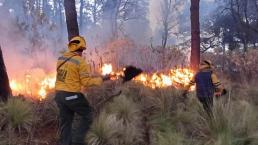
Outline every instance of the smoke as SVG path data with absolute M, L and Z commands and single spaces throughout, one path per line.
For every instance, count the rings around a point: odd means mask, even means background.
M 149 9 L 148 17 L 150 22 L 150 27 L 152 31 L 152 35 L 159 26 L 158 23 L 159 18 L 160 20 L 161 14 L 161 7 L 162 1 L 160 0 L 150 0 Z
M 0 17 L 1 21 L 0 26 L 0 44 L 3 52 L 5 64 L 7 69 L 8 74 L 10 78 L 20 79 L 24 78 L 26 74 L 34 74 L 42 76 L 45 74 L 50 73 L 55 67 L 56 59 L 51 42 L 48 43 L 46 39 L 41 39 L 41 42 L 38 42 L 42 45 L 33 44 L 33 41 L 37 42 L 37 41 L 29 39 L 28 36 L 29 34 L 22 30 L 22 25 L 17 23 L 17 18 L 15 15 L 15 11 L 10 10 L 3 6 L 3 3 L 0 2 Z
M 51 73 L 55 70 L 56 60 L 59 55 L 59 52 L 66 49 L 67 37 L 65 25 L 63 9 L 61 14 L 53 15 L 52 8 L 46 9 L 46 14 L 42 15 L 37 14 L 33 15 L 24 14 L 23 8 L 24 4 L 23 1 L 17 1 L 13 2 L 5 0 L 0 0 L 0 17 L 1 21 L 0 26 L 0 44 L 2 48 L 6 65 L 10 78 L 24 77 L 25 74 L 35 72 L 32 70 L 41 70 L 40 73 Z M 164 0 L 146 0 L 146 4 L 140 5 L 139 9 L 147 7 L 147 16 L 141 17 L 137 19 L 128 20 L 123 22 L 120 17 L 118 21 L 119 27 L 120 39 L 128 39 L 129 42 L 133 41 L 134 45 L 126 46 L 114 46 L 117 48 L 111 49 L 107 49 L 107 45 L 111 43 L 111 28 L 100 15 L 99 20 L 96 24 L 92 24 L 89 18 L 85 17 L 84 24 L 84 29 L 82 29 L 81 34 L 86 37 L 89 48 L 86 52 L 88 57 L 92 63 L 102 57 L 107 57 L 107 53 L 111 54 L 119 50 L 119 47 L 129 49 L 133 51 L 137 48 L 141 47 L 146 48 L 151 45 L 150 43 L 152 39 L 156 44 L 160 44 L 161 35 L 160 35 L 162 11 L 161 5 Z M 176 32 L 183 27 L 190 27 L 189 6 L 189 0 L 181 0 L 186 2 L 178 8 L 178 12 L 183 13 L 184 21 L 175 19 L 175 21 L 180 21 L 180 28 L 176 27 L 171 31 Z M 143 53 L 135 53 L 126 53 L 128 59 L 121 58 L 123 64 L 132 64 L 135 57 L 141 57 Z M 169 41 L 169 45 L 179 42 L 173 36 Z M 63 25 L 59 25 L 59 19 L 62 21 Z M 49 1 L 51 6 L 53 5 L 54 1 Z M 10 4 L 13 9 L 8 9 Z M 122 56 L 123 54 L 115 54 Z M 126 43 L 121 45 L 128 45 Z M 144 14 L 145 12 L 139 11 Z M 9 5 L 6 5 L 7 1 Z
M 166 13 L 165 8 L 169 2 L 169 0 L 150 0 L 149 11 L 148 18 L 150 22 L 150 26 L 152 31 L 153 41 L 154 44 L 156 45 L 160 45 L 163 31 L 164 28 L 163 23 L 163 19 L 165 16 L 167 12 Z M 171 3 L 171 7 L 168 13 L 169 14 L 168 19 L 169 28 L 170 26 L 174 27 L 168 32 L 174 34 L 169 36 L 171 37 L 168 40 L 170 45 L 175 44 L 177 43 L 176 36 L 179 32 L 180 27 L 181 23 L 182 15 L 183 17 L 183 12 L 188 8 L 188 4 L 187 1 L 189 0 L 182 0 L 178 1 L 172 0 Z

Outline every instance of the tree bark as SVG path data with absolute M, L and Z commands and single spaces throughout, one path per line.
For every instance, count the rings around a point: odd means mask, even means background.
M 79 34 L 79 29 L 77 19 L 77 15 L 75 3 L 75 0 L 64 0 L 64 4 L 66 17 L 67 28 L 68 36 L 69 41 L 72 37 L 80 35 Z
M 104 20 L 105 18 L 110 26 L 110 31 L 111 29 L 112 38 L 110 38 L 114 40 L 118 38 L 118 25 L 117 21 L 118 17 L 119 9 L 121 1 L 122 0 L 107 0 L 105 4 L 103 10 L 104 18 Z
M 191 0 L 191 33 L 191 49 L 190 64 L 192 69 L 194 70 L 198 70 L 198 66 L 200 62 L 200 31 L 199 14 L 199 6 L 200 0 Z
M 62 0 L 58 0 L 58 11 L 59 15 L 57 16 L 59 16 L 59 20 L 60 28 L 61 32 L 60 32 L 62 36 L 64 28 L 63 25 L 63 16 L 62 9 L 63 11 L 62 4 Z
M 9 84 L 9 80 L 6 69 L 4 62 L 3 56 L 1 48 L 1 45 L 0 48 L 0 103 L 1 101 L 5 102 L 9 99 L 8 98 L 11 94 L 11 89 Z
M 83 12 L 84 4 L 84 0 L 80 0 L 80 21 L 79 22 L 80 30 L 83 31 L 83 20 L 84 16 L 83 18 L 84 13 Z

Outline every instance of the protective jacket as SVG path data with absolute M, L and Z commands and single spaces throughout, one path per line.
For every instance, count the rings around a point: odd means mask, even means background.
M 96 85 L 100 85 L 102 82 L 102 78 L 100 77 L 94 77 L 90 75 L 90 65 L 86 64 L 85 60 L 75 52 L 65 52 L 64 55 L 58 58 L 57 67 L 57 75 L 55 88 L 57 91 L 76 92 L 80 92 L 82 87 L 87 87 Z
M 213 97 L 215 91 L 219 91 L 221 86 L 221 84 L 216 75 L 209 69 L 205 69 L 201 70 L 197 73 L 196 74 L 192 80 L 191 79 L 190 85 L 192 85 L 196 84 L 196 89 L 197 97 L 200 98 L 209 97 Z

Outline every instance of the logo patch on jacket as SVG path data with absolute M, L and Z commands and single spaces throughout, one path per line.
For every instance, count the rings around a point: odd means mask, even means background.
M 61 69 L 60 68 L 57 72 L 57 81 L 65 82 L 65 81 L 67 74 L 67 70 Z

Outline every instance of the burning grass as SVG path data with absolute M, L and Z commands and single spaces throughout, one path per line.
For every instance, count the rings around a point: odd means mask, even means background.
M 36 78 L 32 78 L 32 76 L 28 74 L 27 73 L 23 79 L 11 79 L 10 84 L 10 86 L 12 90 L 13 95 L 22 95 L 27 96 L 27 97 L 36 99 L 41 100 L 45 99 L 49 91 L 51 91 L 55 86 L 55 74 L 52 74 L 46 75 L 42 77 Z
M 180 145 L 256 145 L 258 140 L 258 120 L 257 105 L 255 99 L 256 93 L 251 89 L 239 90 L 243 93 L 235 93 L 235 89 L 229 90 L 230 93 L 226 96 L 216 99 L 214 106 L 214 120 L 210 120 L 195 97 L 194 92 L 189 95 L 187 99 L 181 96 L 182 91 L 172 86 L 157 88 L 148 87 L 144 84 L 136 81 L 126 83 L 122 86 L 116 81 L 112 81 L 105 83 L 101 88 L 94 88 L 87 90 L 87 96 L 90 102 L 96 110 L 93 124 L 89 133 L 85 140 L 91 145 L 139 145 L 137 144 L 150 145 L 152 144 L 161 145 L 171 144 Z M 58 113 L 52 96 L 55 94 L 50 94 L 44 100 L 35 102 L 28 99 L 22 99 L 15 97 L 10 100 L 9 105 L 13 106 L 11 102 L 14 100 L 20 102 L 19 105 L 24 104 L 28 107 L 30 111 L 24 111 L 24 113 L 15 113 L 20 115 L 28 113 L 32 115 L 26 115 L 27 116 L 38 116 L 36 117 L 28 117 L 29 121 L 25 121 L 26 123 L 31 121 L 30 129 L 30 133 L 20 135 L 17 129 L 9 135 L 6 125 L 1 127 L 0 138 L 2 144 L 17 144 L 16 140 L 21 144 L 37 144 L 42 145 L 49 144 L 54 145 L 57 140 L 57 117 Z M 118 90 L 122 89 L 122 95 L 113 98 L 101 106 L 97 106 L 98 102 L 108 97 L 113 90 Z M 7 119 L 6 111 L 2 111 L 7 105 L 1 105 L 1 123 L 5 122 L 5 124 L 12 125 L 2 119 Z M 238 96 L 241 94 L 247 94 L 255 96 Z M 16 107 L 11 107 L 19 111 L 23 110 Z M 17 139 L 11 142 L 9 137 Z M 26 129 L 21 128 L 21 132 L 26 132 Z
M 171 86 L 175 87 L 179 89 L 183 89 L 189 83 L 195 73 L 191 70 L 186 68 L 174 68 L 176 69 L 171 69 L 167 72 L 145 73 L 140 74 L 139 76 L 134 79 L 134 81 L 143 84 L 144 86 L 152 88 L 152 89 L 159 88 L 171 87 Z M 51 73 L 51 74 L 44 75 L 40 77 L 32 77 L 32 75 L 28 74 L 25 75 L 23 79 L 11 79 L 10 84 L 11 90 L 12 88 L 13 95 L 22 95 L 35 99 L 42 101 L 42 100 L 46 99 L 48 92 L 52 91 L 54 89 L 55 85 L 55 73 Z M 110 64 L 104 64 L 101 70 L 102 75 L 106 75 L 111 74 L 112 78 L 110 79 L 115 80 L 116 80 L 123 76 L 123 71 L 116 71 L 116 73 L 113 69 L 113 66 Z M 194 90 L 194 87 L 191 89 Z
M 194 71 L 190 70 L 192 69 L 184 68 L 174 68 L 176 69 L 171 69 L 167 72 L 146 73 L 142 73 L 133 80 L 140 83 L 141 83 L 145 86 L 149 87 L 153 89 L 158 88 L 163 88 L 172 86 L 178 88 L 178 89 L 182 89 L 186 87 L 190 82 L 194 75 Z M 124 75 L 122 71 L 120 72 L 114 72 L 113 68 L 111 64 L 104 64 L 102 68 L 102 75 L 105 75 L 110 74 L 113 76 L 113 80 L 114 80 Z M 194 87 L 191 89 L 194 90 Z

